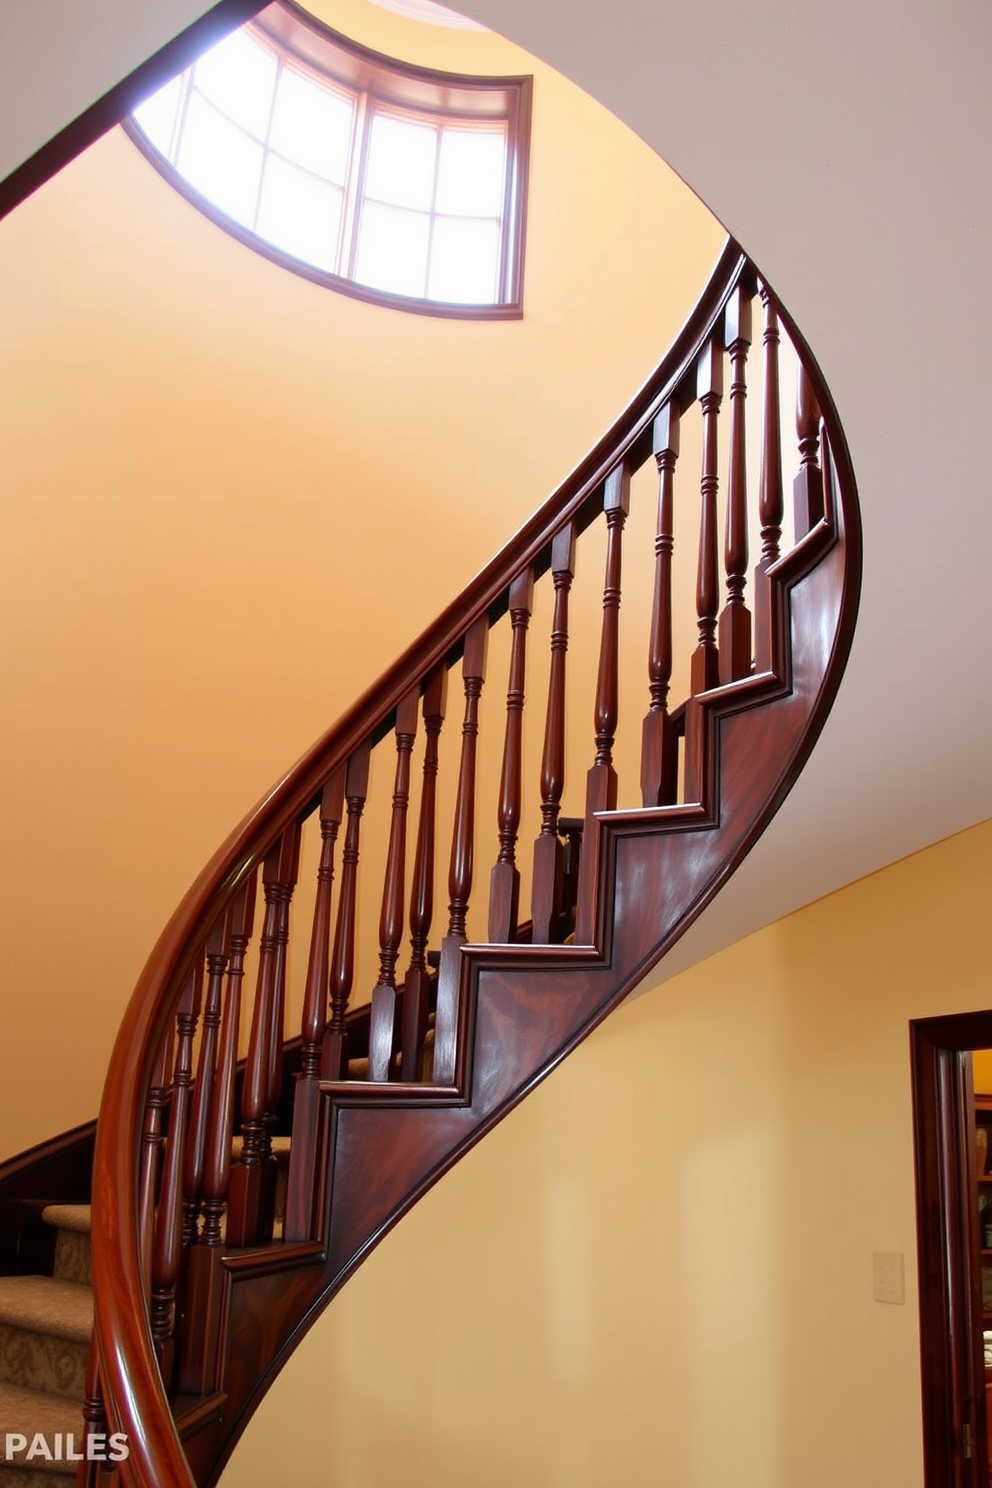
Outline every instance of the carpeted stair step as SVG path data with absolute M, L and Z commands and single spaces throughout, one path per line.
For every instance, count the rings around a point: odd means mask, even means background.
M 90 1287 L 52 1277 L 36 1276 L 0 1277 L 0 1382 L 83 1400 L 87 1357 L 93 1322 L 93 1293 Z
M 91 1220 L 91 1208 L 89 1204 L 51 1204 L 42 1210 L 42 1220 L 57 1231 L 53 1276 L 57 1279 L 88 1286 L 92 1286 L 92 1267 L 90 1242 Z
M 0 1488 L 63 1488 L 73 1480 L 78 1464 L 68 1459 L 71 1453 L 83 1451 L 84 1425 L 80 1404 L 61 1395 L 50 1394 L 0 1382 Z M 26 1456 L 39 1433 L 44 1438 L 47 1450 L 54 1458 L 59 1454 L 63 1460 L 47 1460 L 40 1450 L 27 1461 Z M 6 1458 L 7 1435 L 20 1435 L 26 1438 L 27 1446 L 13 1453 L 12 1461 Z

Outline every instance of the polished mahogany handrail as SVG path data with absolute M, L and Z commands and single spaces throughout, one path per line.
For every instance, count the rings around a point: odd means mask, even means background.
M 317 807 L 332 776 L 349 769 L 395 726 L 401 759 L 397 777 L 403 813 L 410 699 L 465 652 L 466 738 L 471 736 L 472 687 L 481 686 L 485 629 L 509 607 L 521 636 L 532 577 L 551 568 L 561 583 L 571 561 L 565 549 L 605 506 L 610 539 L 604 595 L 604 636 L 597 696 L 597 753 L 590 779 L 587 822 L 596 828 L 579 885 L 579 941 L 591 947 L 602 944 L 601 868 L 609 851 L 610 834 L 599 830 L 603 814 L 616 808 L 615 785 L 611 785 L 617 655 L 614 608 L 619 596 L 620 546 L 630 470 L 654 453 L 663 471 L 657 420 L 697 388 L 697 366 L 711 452 L 704 459 L 703 485 L 706 573 L 700 572 L 699 611 L 704 664 L 694 693 L 711 692 L 713 709 L 691 700 L 697 719 L 716 717 L 733 688 L 761 693 L 768 657 L 787 651 L 779 632 L 761 637 L 761 628 L 784 625 L 782 606 L 769 600 L 759 624 L 755 675 L 719 687 L 709 656 L 716 619 L 714 579 L 715 420 L 719 397 L 712 347 L 732 295 L 747 280 L 753 293 L 753 269 L 729 239 L 702 296 L 661 364 L 629 406 L 556 492 L 442 615 L 273 788 L 212 857 L 171 918 L 147 963 L 128 1008 L 112 1054 L 101 1111 L 94 1171 L 94 1270 L 99 1366 L 112 1428 L 129 1434 L 130 1458 L 119 1466 L 125 1483 L 187 1487 L 194 1483 L 169 1407 L 147 1310 L 148 1285 L 139 1226 L 139 1163 L 145 1102 L 156 1058 L 181 997 L 194 998 L 196 960 L 224 911 L 265 861 L 267 882 L 276 889 L 296 873 L 272 865 L 293 855 L 287 843 L 303 817 Z M 860 553 L 853 478 L 842 432 L 826 388 L 808 354 L 801 361 L 824 422 L 825 479 L 828 449 L 844 508 L 851 582 L 843 600 L 836 653 L 842 667 L 853 629 Z M 513 852 L 518 805 L 515 682 L 511 679 L 501 814 L 500 914 L 496 938 L 512 941 Z M 800 523 L 798 548 L 780 560 L 771 538 L 764 578 L 783 592 L 824 544 Z M 464 942 L 465 868 L 470 876 L 471 838 L 457 839 L 452 860 L 453 916 L 446 942 Z M 393 884 L 382 908 L 383 1003 L 394 1003 L 395 922 L 401 895 Z M 438 1054 L 443 1040 L 440 1005 L 432 1093 L 458 1079 L 453 1043 Z M 504 946 L 515 959 L 545 964 L 550 947 Z M 840 670 L 834 668 L 814 710 L 819 723 L 837 685 Z M 549 745 L 545 810 L 554 816 L 554 747 Z M 471 815 L 472 763 L 463 753 L 466 823 Z M 701 755 L 686 762 L 687 777 L 714 764 Z M 735 537 L 728 563 L 740 567 L 740 538 Z M 776 804 L 798 769 L 776 784 Z M 811 508 L 808 526 L 816 528 L 823 514 Z M 267 997 L 281 996 L 274 982 L 266 981 Z M 188 1052 L 177 1067 L 187 1082 Z M 735 849 L 735 862 L 754 838 Z M 355 788 L 357 802 L 364 799 L 364 784 Z M 386 1070 L 389 1050 L 377 1058 Z M 443 946 L 440 979 L 447 973 Z M 767 674 L 780 692 L 783 680 Z M 808 752 L 804 734 L 797 754 Z

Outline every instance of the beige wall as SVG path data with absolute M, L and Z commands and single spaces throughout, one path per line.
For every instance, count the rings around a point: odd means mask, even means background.
M 985 823 L 815 903 L 649 992 L 620 1011 L 430 1193 L 380 1246 L 295 1354 L 250 1426 L 224 1477 L 224 1488 L 260 1488 L 276 1481 L 381 1488 L 401 1481 L 413 1488 L 605 1488 L 839 1488 L 910 1488 L 921 1481 L 914 1211 L 908 1019 L 990 1006 L 986 921 L 992 883 L 992 823 Z M 877 1304 L 871 1295 L 874 1250 L 904 1253 L 908 1294 L 905 1306 Z
M 524 320 L 471 325 L 380 310 L 298 280 L 234 242 L 176 196 L 116 131 L 0 224 L 0 511 L 0 685 L 4 702 L 0 932 L 4 979 L 0 1017 L 0 1158 L 94 1114 L 117 1018 L 158 931 L 201 864 L 250 805 L 464 585 L 605 429 L 660 357 L 701 287 L 723 241 L 717 224 L 658 158 L 597 104 L 496 36 L 429 29 L 348 0 L 348 27 L 372 44 L 423 61 L 424 36 L 444 47 L 443 63 L 475 72 L 536 72 Z

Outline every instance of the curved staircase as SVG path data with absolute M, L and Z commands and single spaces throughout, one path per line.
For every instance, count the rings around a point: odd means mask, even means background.
M 99 1124 L 92 1197 L 96 1322 L 85 1409 L 90 1431 L 128 1434 L 120 1480 L 147 1488 L 212 1483 L 274 1373 L 321 1309 L 407 1208 L 631 991 L 709 901 L 753 844 L 801 770 L 837 688 L 853 632 L 860 573 L 858 512 L 844 440 L 824 384 L 793 329 L 798 375 L 795 439 L 780 410 L 780 309 L 735 245 L 729 243 L 699 304 L 649 384 L 573 475 L 439 620 L 293 769 L 217 851 L 163 932 L 130 1003 L 111 1062 Z M 289 1150 L 285 1222 L 275 1229 L 277 1146 Z M 488 680 L 499 706 L 480 723 L 488 647 L 501 659 Z M 645 602 L 627 604 L 627 571 L 644 575 Z M 792 532 L 785 514 L 784 471 L 794 472 Z M 643 701 L 620 714 L 634 684 Z

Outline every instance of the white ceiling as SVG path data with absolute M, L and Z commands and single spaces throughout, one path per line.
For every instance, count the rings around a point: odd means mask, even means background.
M 703 0 L 677 6 L 639 0 L 469 0 L 466 11 L 546 59 L 595 94 L 665 156 L 743 244 L 788 306 L 821 363 L 847 431 L 864 510 L 865 558 L 862 613 L 848 672 L 826 730 L 798 786 L 743 868 L 666 965 L 671 969 L 894 859 L 992 815 L 992 651 L 988 575 L 992 565 L 992 454 L 986 449 L 992 248 L 992 6 L 982 0 L 832 0 Z M 0 15 L 0 178 L 207 5 L 200 0 L 4 0 Z

